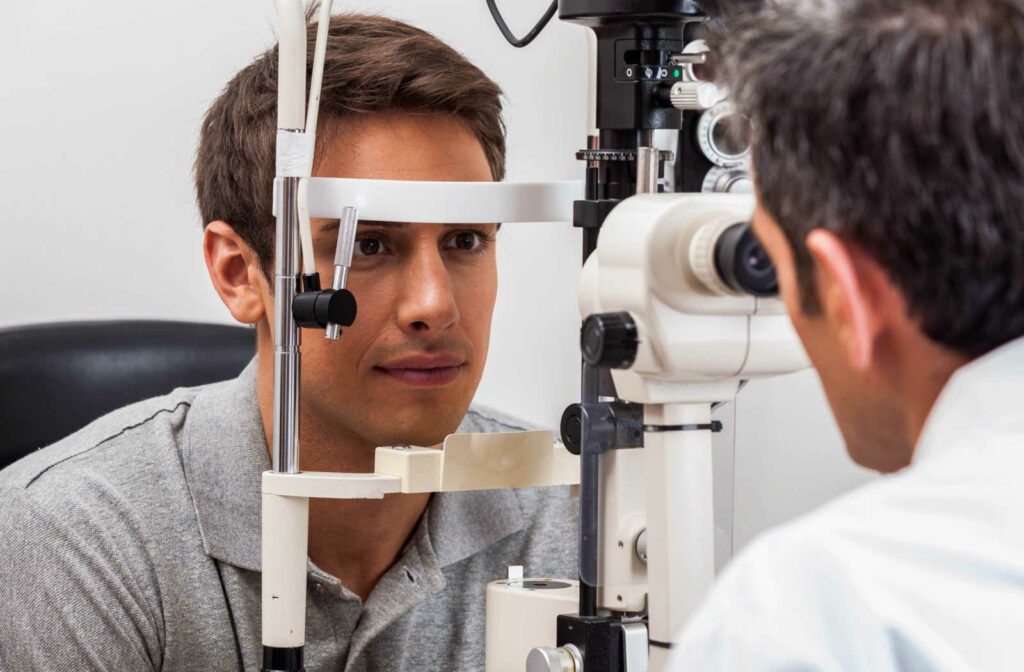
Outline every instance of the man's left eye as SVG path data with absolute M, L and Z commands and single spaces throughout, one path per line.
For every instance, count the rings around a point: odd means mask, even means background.
M 478 233 L 466 231 L 457 233 L 450 238 L 446 246 L 451 249 L 456 249 L 470 251 L 480 247 L 483 238 Z

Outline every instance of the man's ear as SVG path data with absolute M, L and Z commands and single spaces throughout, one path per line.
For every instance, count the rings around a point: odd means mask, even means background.
M 841 240 L 838 236 L 824 229 L 814 229 L 807 236 L 806 245 L 816 265 L 816 283 L 824 319 L 838 336 L 852 368 L 863 370 L 870 367 L 876 355 L 877 339 L 884 326 L 883 311 L 878 290 L 880 268 L 858 249 Z
M 263 284 L 263 278 L 257 255 L 229 224 L 222 221 L 213 221 L 206 226 L 203 243 L 204 255 L 211 280 L 216 291 L 234 318 L 240 322 L 248 324 L 256 323 L 265 316 L 265 309 L 260 290 Z

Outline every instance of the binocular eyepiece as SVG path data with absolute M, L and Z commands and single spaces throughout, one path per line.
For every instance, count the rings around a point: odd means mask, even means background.
M 721 282 L 734 291 L 760 297 L 769 297 L 778 295 L 778 284 L 774 264 L 764 248 L 753 232 L 749 222 L 740 222 L 732 225 L 722 231 L 715 242 L 714 255 L 714 265 Z

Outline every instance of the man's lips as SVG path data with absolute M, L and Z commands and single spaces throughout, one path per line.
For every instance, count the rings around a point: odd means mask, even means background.
M 429 353 L 408 355 L 393 359 L 375 367 L 376 369 L 405 384 L 420 387 L 437 387 L 446 385 L 451 382 L 457 377 L 465 363 L 463 358 L 451 353 Z

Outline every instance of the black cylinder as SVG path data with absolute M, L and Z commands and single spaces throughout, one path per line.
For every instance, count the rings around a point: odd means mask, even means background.
M 586 319 L 581 330 L 581 348 L 585 362 L 590 366 L 620 369 L 629 368 L 635 360 L 638 344 L 636 324 L 628 312 L 589 315 Z
M 778 294 L 778 282 L 773 262 L 751 229 L 750 223 L 738 223 L 731 226 L 720 235 L 715 245 L 715 265 L 719 275 L 725 284 L 735 291 L 747 293 L 759 297 L 770 297 Z
M 263 646 L 263 659 L 262 672 L 304 672 L 303 657 L 303 647 L 285 648 Z
M 565 409 L 561 418 L 560 427 L 561 440 L 568 451 L 573 454 L 578 455 L 581 453 L 583 413 L 581 404 L 571 404 Z

